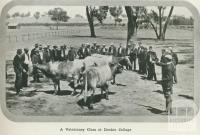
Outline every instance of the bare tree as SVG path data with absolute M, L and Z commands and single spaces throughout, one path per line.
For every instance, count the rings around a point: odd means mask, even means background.
M 172 6 L 171 5 L 170 10 L 167 17 L 164 16 L 164 13 L 166 9 L 166 7 L 159 6 L 158 9 L 158 14 L 156 11 L 152 10 L 151 11 L 149 14 L 146 9 L 145 11 L 144 9 L 144 12 L 146 19 L 151 25 L 155 32 L 157 39 L 161 40 L 165 40 L 165 36 L 168 25 L 170 21 L 170 19 L 172 15 L 174 7 Z M 164 22 L 164 26 L 163 24 Z
M 92 6 L 86 6 L 86 13 L 90 29 L 91 35 L 91 37 L 96 37 L 94 26 L 94 21 L 95 17 L 101 24 L 103 24 L 103 20 L 106 19 L 107 14 L 108 10 L 108 6 L 102 6 L 98 7 Z

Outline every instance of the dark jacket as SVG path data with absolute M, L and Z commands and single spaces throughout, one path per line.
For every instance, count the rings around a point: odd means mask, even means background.
M 74 61 L 76 54 L 74 50 L 72 49 L 70 49 L 68 53 L 68 60 L 70 61 Z
M 14 58 L 13 63 L 13 65 L 15 73 L 22 73 L 23 69 L 22 62 L 22 60 L 17 54 Z
M 32 59 L 32 63 L 35 64 L 42 64 L 42 61 L 39 54 L 34 54 L 36 55 L 33 55 Z
M 79 59 L 84 59 L 86 57 L 86 53 L 84 52 L 87 50 L 81 47 L 78 51 L 77 53 L 79 57 Z
M 152 61 L 156 62 L 158 59 L 156 53 L 157 52 L 151 51 L 150 50 L 147 54 L 147 62 L 148 64 L 153 62 Z
M 176 53 L 172 52 L 172 60 L 175 65 L 179 64 L 178 63 L 178 57 Z

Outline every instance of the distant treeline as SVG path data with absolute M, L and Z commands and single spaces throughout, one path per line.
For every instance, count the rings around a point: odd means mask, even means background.
M 193 25 L 194 23 L 194 19 L 192 17 L 188 18 L 187 18 L 183 16 L 173 16 L 170 20 L 169 26 L 170 25 Z

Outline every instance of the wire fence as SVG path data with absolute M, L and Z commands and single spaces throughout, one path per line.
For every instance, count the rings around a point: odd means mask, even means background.
M 68 36 L 68 35 L 80 33 L 80 30 L 55 30 L 55 31 L 39 32 L 35 32 L 19 33 L 9 33 L 6 37 L 7 41 L 10 42 L 21 42 L 33 40 L 45 38 L 57 37 L 61 37 Z

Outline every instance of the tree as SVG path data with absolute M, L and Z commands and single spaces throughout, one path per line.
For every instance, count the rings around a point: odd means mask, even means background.
M 36 20 L 38 20 L 40 17 L 40 12 L 36 11 L 38 12 L 34 12 L 36 13 L 33 15 Z
M 117 22 L 120 22 L 120 18 L 119 17 L 123 12 L 122 7 L 120 6 L 116 7 L 111 7 L 110 6 L 109 11 L 111 15 L 112 16 L 113 16 L 115 20 L 115 27 L 117 24 Z M 122 21 L 122 20 L 121 19 L 121 21 Z
M 137 7 L 125 6 L 125 9 L 128 20 L 127 29 L 127 45 L 128 45 L 130 40 L 134 38 L 134 35 L 136 31 L 137 25 L 137 21 L 139 10 L 140 7 Z
M 68 21 L 70 17 L 68 16 L 66 11 L 65 11 L 61 8 L 55 8 L 53 9 L 48 11 L 48 15 L 51 16 L 51 20 L 55 21 L 57 25 L 57 31 L 58 29 L 59 23 L 62 22 L 67 22 Z
M 95 17 L 101 24 L 103 24 L 103 20 L 106 18 L 108 10 L 108 6 L 100 6 L 99 8 L 94 6 L 86 6 L 86 13 L 90 29 L 91 35 L 91 37 L 96 37 L 94 26 L 94 21 Z
M 155 32 L 157 39 L 161 40 L 165 40 L 165 36 L 168 25 L 170 21 L 170 17 L 171 18 L 174 7 L 172 6 L 171 5 L 170 10 L 167 17 L 164 16 L 164 14 L 166 7 L 160 6 L 158 6 L 158 14 L 156 11 L 152 10 L 151 11 L 149 14 L 146 9 L 145 11 L 144 9 L 144 13 L 146 17 L 146 19 L 151 25 Z

